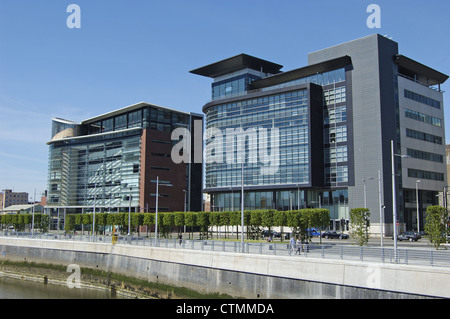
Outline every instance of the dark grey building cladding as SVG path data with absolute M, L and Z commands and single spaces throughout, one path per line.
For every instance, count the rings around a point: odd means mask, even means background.
M 310 82 L 308 89 L 308 125 L 310 132 L 308 147 L 308 163 L 310 170 L 310 180 L 308 184 L 281 183 L 270 185 L 252 185 L 245 189 L 271 189 L 274 193 L 266 198 L 273 201 L 271 208 L 315 207 L 319 205 L 329 209 L 333 220 L 348 219 L 348 213 L 351 208 L 367 206 L 371 212 L 372 233 L 392 231 L 392 202 L 393 202 L 390 140 L 394 141 L 394 154 L 417 154 L 418 149 L 437 159 L 445 157 L 445 142 L 438 144 L 424 143 L 407 135 L 406 131 L 412 129 L 431 136 L 438 136 L 445 141 L 445 131 L 443 125 L 443 100 L 440 86 L 449 76 L 400 54 L 397 42 L 376 34 L 308 54 L 308 66 L 282 73 L 280 65 L 245 55 L 245 62 L 236 56 L 192 71 L 193 73 L 214 78 L 220 73 L 220 83 L 226 83 L 227 71 L 252 73 L 260 77 L 249 84 L 246 91 L 226 98 L 213 95 L 214 99 L 203 107 L 208 127 L 208 113 L 210 108 L 255 97 L 262 97 L 288 91 Z M 420 195 L 420 220 L 424 219 L 426 206 L 437 202 L 437 195 L 447 183 L 442 177 L 446 174 L 445 163 L 427 161 L 418 157 L 408 160 L 395 156 L 396 192 L 399 228 L 411 230 L 417 225 L 411 206 L 416 201 L 411 192 L 418 182 L 416 176 L 422 176 Z M 206 190 L 214 196 L 215 192 L 224 193 L 217 197 L 216 208 L 233 209 L 227 201 L 226 188 L 232 189 L 233 185 L 223 185 L 220 189 L 211 187 Z M 410 112 L 420 113 L 439 120 L 440 126 L 419 122 L 405 116 L 406 109 Z M 405 99 L 404 91 L 412 92 L 412 96 L 421 97 L 414 99 Z M 281 204 L 277 201 L 284 195 L 290 204 Z M 420 104 L 420 100 L 433 101 L 432 106 L 427 103 Z M 239 202 L 239 198 L 234 194 L 234 200 Z M 287 194 L 282 193 L 287 189 L 291 189 Z M 379 185 L 382 197 L 380 201 Z

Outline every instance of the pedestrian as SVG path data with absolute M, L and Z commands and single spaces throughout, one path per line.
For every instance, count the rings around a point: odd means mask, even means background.
M 291 254 L 295 249 L 295 238 L 292 236 L 290 240 L 290 250 L 289 254 Z
M 299 238 L 297 236 L 296 246 L 297 245 L 296 255 L 298 251 L 299 256 L 300 255 L 301 251 L 301 248 L 302 244 Z
M 180 233 L 178 237 L 179 239 L 179 245 L 183 244 L 182 243 L 182 234 Z

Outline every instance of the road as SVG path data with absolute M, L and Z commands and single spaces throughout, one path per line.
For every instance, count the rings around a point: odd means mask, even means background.
M 417 249 L 430 249 L 434 250 L 435 249 L 431 244 L 427 238 L 421 238 L 417 242 L 401 241 L 397 241 L 397 247 L 399 248 L 412 249 L 416 248 Z M 348 245 L 355 245 L 356 241 L 353 239 L 326 239 L 322 238 L 322 244 Z M 381 247 L 381 238 L 370 238 L 368 244 L 365 246 L 372 247 Z M 394 247 L 394 240 L 390 237 L 383 239 L 383 248 L 390 248 Z M 315 237 L 312 242 L 319 244 L 321 239 Z M 443 247 L 450 248 L 450 244 L 444 244 Z

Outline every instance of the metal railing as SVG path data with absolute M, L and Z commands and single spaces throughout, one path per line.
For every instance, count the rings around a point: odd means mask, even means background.
M 429 266 L 450 267 L 450 251 L 444 250 L 420 249 L 397 249 L 397 254 L 392 247 L 376 247 L 330 244 L 306 244 L 291 246 L 289 242 L 281 243 L 245 242 L 235 241 L 208 240 L 192 239 L 158 238 L 158 241 L 153 238 L 127 236 L 118 236 L 115 244 L 157 247 L 172 249 L 184 249 L 223 252 L 283 256 L 289 256 L 293 258 L 314 258 L 344 260 L 384 263 L 392 263 Z M 113 244 L 113 237 L 106 235 L 97 236 L 64 234 L 34 233 L 0 232 L 0 237 L 31 238 L 35 240 L 62 240 L 71 241 L 94 242 Z

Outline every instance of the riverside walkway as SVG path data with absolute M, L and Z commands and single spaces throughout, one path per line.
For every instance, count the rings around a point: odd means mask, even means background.
M 125 245 L 170 248 L 175 249 L 210 251 L 236 253 L 265 255 L 288 256 L 295 258 L 312 258 L 333 259 L 353 261 L 362 261 L 416 265 L 438 267 L 450 267 L 450 252 L 444 245 L 442 250 L 436 250 L 422 246 L 411 248 L 397 248 L 396 252 L 393 247 L 359 246 L 338 241 L 334 243 L 327 242 L 322 244 L 314 243 L 291 246 L 288 241 L 282 242 L 259 242 L 245 241 L 242 245 L 241 241 L 223 240 L 180 239 L 176 238 L 153 238 L 129 236 L 118 236 L 117 243 Z M 92 242 L 107 243 L 112 244 L 112 236 L 105 235 L 97 236 L 49 233 L 7 232 L 0 232 L 0 237 L 15 237 L 39 240 L 59 240 Z

